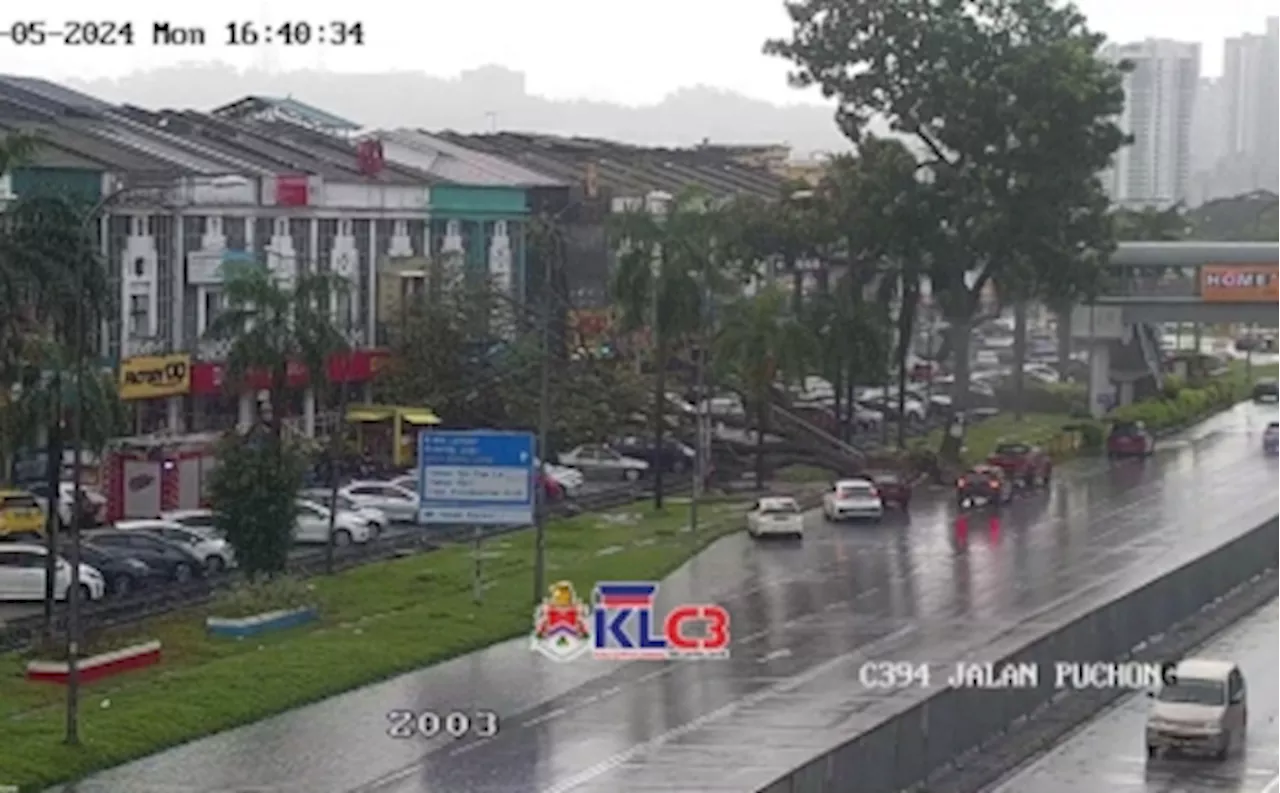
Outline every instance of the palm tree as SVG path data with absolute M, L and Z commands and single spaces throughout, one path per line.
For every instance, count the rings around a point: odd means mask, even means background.
M 57 492 L 62 469 L 63 447 L 62 419 L 69 394 L 63 389 L 66 372 L 83 370 L 71 351 L 91 348 L 97 335 L 94 330 L 111 310 L 113 300 L 95 244 L 86 228 L 84 208 L 61 197 L 38 196 L 21 198 L 7 209 L 0 237 L 0 386 L 8 399 L 7 452 L 21 442 L 35 442 L 33 427 L 47 426 L 47 479 L 51 494 Z M 74 397 L 81 404 L 86 441 L 98 449 L 121 429 L 123 411 L 112 385 L 104 392 L 102 376 L 73 377 Z M 53 566 L 56 557 L 57 509 L 49 508 L 46 526 L 47 561 L 44 614 L 46 635 L 52 628 Z M 35 147 L 34 139 L 10 140 L 0 147 L 0 166 L 11 166 Z
M 619 309 L 622 329 L 628 333 L 648 329 L 653 353 L 654 383 L 652 410 L 652 431 L 655 448 L 662 449 L 665 439 L 667 372 L 674 352 L 698 329 L 706 313 L 703 304 L 704 283 L 718 283 L 731 230 L 725 209 L 713 205 L 704 194 L 689 192 L 677 197 L 651 196 L 650 206 L 627 212 L 616 218 L 614 232 L 620 248 L 612 289 Z M 661 465 L 654 465 L 654 505 L 661 509 L 664 498 L 664 473 Z
M 749 298 L 729 303 L 725 306 L 716 339 L 714 359 L 721 374 L 738 381 L 749 396 L 750 405 L 756 415 L 756 487 L 762 489 L 765 481 L 764 448 L 773 401 L 772 392 L 775 385 L 801 380 L 806 372 L 806 366 L 814 357 L 813 339 L 790 306 L 788 296 L 776 286 L 767 286 Z
M 289 362 L 302 363 L 310 374 L 313 388 L 324 390 L 328 361 L 331 355 L 348 347 L 347 339 L 335 326 L 327 308 L 347 286 L 341 279 L 324 274 L 305 274 L 294 279 L 292 285 L 282 284 L 265 266 L 255 263 L 227 263 L 224 267 L 223 289 L 228 308 L 217 316 L 206 331 L 206 338 L 231 342 L 226 361 L 229 380 L 242 385 L 249 372 L 258 371 L 270 373 L 269 399 L 270 411 L 264 422 L 276 439 L 282 436 L 284 395 L 288 387 Z

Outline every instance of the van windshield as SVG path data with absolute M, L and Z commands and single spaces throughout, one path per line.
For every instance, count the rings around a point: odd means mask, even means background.
M 1226 703 L 1226 685 L 1219 681 L 1182 678 L 1172 685 L 1167 685 L 1161 689 L 1157 698 L 1161 702 L 1180 704 L 1213 705 L 1222 705 Z

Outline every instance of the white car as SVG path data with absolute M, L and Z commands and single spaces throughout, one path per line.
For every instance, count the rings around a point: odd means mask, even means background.
M 331 509 L 335 505 L 340 512 L 351 512 L 366 520 L 374 530 L 375 537 L 379 535 L 390 526 L 390 518 L 382 510 L 375 507 L 361 506 L 357 504 L 350 498 L 339 493 L 333 498 L 330 488 L 316 488 L 304 490 L 299 494 L 301 498 Z
M 363 508 L 370 507 L 378 509 L 392 522 L 417 523 L 420 500 L 416 490 L 398 486 L 390 482 L 380 481 L 357 481 L 349 484 L 338 491 L 340 495 L 358 507 Z
M 204 530 L 211 533 L 217 534 L 215 519 L 212 510 L 206 509 L 185 509 L 169 511 L 161 513 L 160 519 L 178 524 L 185 527 Z
M 81 484 L 81 492 L 85 507 L 82 516 L 82 527 L 98 526 L 105 518 L 107 499 L 97 489 Z M 70 527 L 72 523 L 72 506 L 74 502 L 74 483 L 65 481 L 59 483 L 57 503 L 58 517 L 61 526 Z M 35 496 L 42 510 L 47 516 L 49 508 L 49 490 L 45 482 L 35 482 L 26 486 L 27 490 Z
M 702 403 L 702 409 L 704 413 L 712 417 L 735 417 L 740 418 L 746 416 L 746 410 L 741 398 L 735 394 L 727 394 L 709 398 Z
M 803 537 L 804 529 L 803 512 L 795 499 L 788 497 L 771 497 L 759 499 L 747 514 L 747 530 L 749 535 L 755 538 L 770 536 Z
M 134 519 L 119 521 L 113 526 L 119 531 L 141 531 L 181 545 L 199 558 L 210 573 L 218 573 L 235 566 L 234 552 L 227 540 L 216 535 L 212 529 L 193 528 L 173 521 L 160 519 Z
M 667 391 L 664 395 L 668 406 L 675 411 L 680 414 L 692 416 L 697 413 L 694 405 L 679 394 L 675 392 Z
M 855 402 L 853 417 L 856 426 L 863 429 L 872 429 L 879 428 L 883 422 L 884 416 L 882 412 Z
M 561 464 L 577 469 L 585 475 L 608 479 L 621 479 L 627 481 L 637 481 L 645 475 L 649 468 L 649 462 L 625 456 L 609 446 L 601 444 L 584 444 L 558 456 Z
M 329 532 L 331 510 L 320 504 L 304 499 L 297 499 L 296 504 L 297 514 L 295 519 L 294 540 L 300 544 L 328 544 Z M 354 513 L 339 511 L 333 518 L 333 544 L 337 547 L 345 547 L 354 543 L 363 545 L 375 537 L 375 531 L 367 520 Z
M 44 598 L 46 547 L 34 544 L 5 543 L 0 545 L 0 601 L 38 601 Z M 99 600 L 104 597 L 106 590 L 105 580 L 99 571 L 83 562 L 79 567 L 81 596 L 91 601 Z M 54 594 L 57 600 L 66 600 L 70 589 L 72 568 L 66 560 L 59 556 L 55 575 Z
M 884 512 L 884 505 L 878 490 L 872 481 L 867 479 L 847 479 L 837 481 L 823 497 L 823 512 L 828 522 L 854 518 L 863 518 L 877 520 L 882 519 Z

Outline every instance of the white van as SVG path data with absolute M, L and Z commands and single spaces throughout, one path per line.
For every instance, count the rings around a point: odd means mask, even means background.
M 1164 751 L 1175 751 L 1190 754 L 1207 754 L 1220 761 L 1225 760 L 1235 746 L 1244 744 L 1247 719 L 1247 695 L 1244 677 L 1237 665 L 1232 662 L 1189 658 L 1178 663 L 1171 679 L 1157 691 L 1148 692 L 1154 701 L 1146 724 L 1147 758 L 1156 758 Z

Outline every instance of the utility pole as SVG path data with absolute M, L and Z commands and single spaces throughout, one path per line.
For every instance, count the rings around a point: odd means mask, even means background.
M 60 529 L 60 488 L 63 459 L 63 397 L 61 365 L 55 367 L 51 380 L 52 399 L 51 412 L 52 417 L 48 428 L 46 450 L 46 480 L 48 495 L 46 508 L 45 541 L 46 547 L 43 613 L 45 639 L 51 639 L 55 633 L 53 614 L 56 595 L 55 589 L 57 561 L 58 533 Z M 79 510 L 79 504 L 75 504 L 73 510 Z
M 537 446 L 539 474 L 535 483 L 535 560 L 533 600 L 535 604 L 542 602 L 545 593 L 546 557 L 546 529 L 548 505 L 546 497 L 548 442 L 550 423 L 551 292 L 552 286 L 552 264 L 560 250 L 554 226 L 549 231 L 551 242 L 550 248 L 554 253 L 544 262 L 540 322 L 541 343 L 539 397 L 539 416 Z
M 83 261 L 76 271 L 75 283 L 76 287 L 75 329 L 73 355 L 75 398 L 72 417 L 73 479 L 70 548 L 70 579 L 66 597 L 68 601 L 68 621 L 66 635 L 66 651 L 68 670 L 65 743 L 72 746 L 79 745 L 78 722 L 79 688 L 79 668 L 78 663 L 80 628 L 80 579 L 81 547 L 80 538 L 82 511 L 78 508 L 83 500 L 81 485 L 82 480 L 84 385 L 84 372 L 85 310 L 83 298 Z
M 695 459 L 690 506 L 690 532 L 696 535 L 699 519 L 699 503 L 707 473 L 709 446 L 706 429 L 707 419 L 706 411 L 708 398 L 706 391 L 706 374 L 711 321 L 710 310 L 711 291 L 710 286 L 710 255 L 704 259 L 702 270 L 702 294 L 700 302 L 700 336 L 697 353 L 695 383 Z

